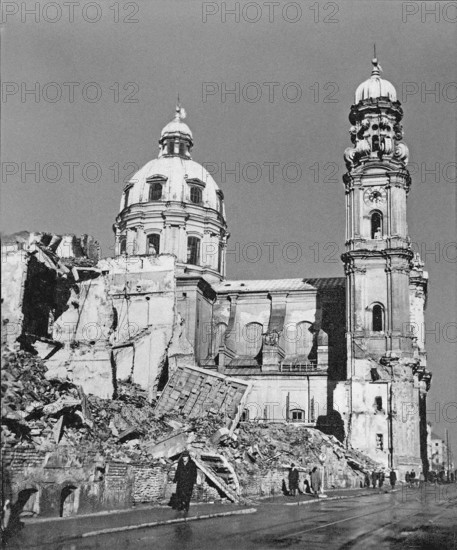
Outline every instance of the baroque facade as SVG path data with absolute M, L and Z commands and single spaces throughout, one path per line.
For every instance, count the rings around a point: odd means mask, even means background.
M 66 304 L 57 311 L 50 298 L 35 314 L 43 327 L 37 332 L 15 305 L 11 307 L 11 318 L 19 329 L 7 331 L 13 340 L 18 333 L 30 345 L 50 346 L 43 353 L 52 375 L 68 376 L 87 391 L 107 398 L 115 394 L 118 380 L 132 380 L 148 390 L 151 399 L 158 397 L 176 366 L 194 366 L 250 383 L 250 393 L 240 413 L 241 420 L 265 422 L 302 422 L 333 435 L 387 467 L 395 467 L 401 475 L 412 468 L 427 470 L 425 400 L 431 377 L 426 368 L 425 343 L 421 337 L 427 291 L 427 274 L 419 257 L 413 254 L 407 227 L 407 198 L 412 182 L 407 168 L 408 149 L 402 140 L 402 110 L 393 85 L 380 77 L 377 59 L 372 60 L 372 76 L 358 87 L 349 117 L 352 146 L 345 151 L 346 251 L 342 257 L 345 277 L 266 280 L 231 280 L 226 278 L 226 248 L 229 235 L 223 193 L 204 167 L 192 160 L 193 136 L 179 105 L 174 119 L 162 130 L 158 157 L 140 169 L 123 190 L 119 212 L 115 221 L 116 257 L 101 260 L 93 267 L 73 262 L 71 269 L 65 268 L 65 251 L 30 237 L 26 262 L 18 262 L 25 249 L 9 253 L 8 267 L 18 295 L 29 287 L 27 270 L 38 253 L 51 255 L 66 283 L 60 283 Z M 97 327 L 94 337 L 88 327 Z

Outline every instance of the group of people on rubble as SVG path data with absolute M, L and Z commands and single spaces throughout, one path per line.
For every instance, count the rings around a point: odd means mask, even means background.
M 317 466 L 314 466 L 312 470 L 305 473 L 303 480 L 300 480 L 300 476 L 295 464 L 291 464 L 288 475 L 288 494 L 295 497 L 297 493 L 304 493 L 313 494 L 317 496 L 320 492 L 322 487 L 322 476 L 321 472 Z

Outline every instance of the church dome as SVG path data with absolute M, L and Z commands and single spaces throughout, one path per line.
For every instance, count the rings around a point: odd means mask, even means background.
M 222 193 L 213 178 L 205 168 L 195 161 L 177 156 L 162 156 L 147 163 L 133 176 L 127 186 L 130 186 L 126 205 L 125 200 L 121 200 L 121 210 L 134 204 L 150 202 L 150 187 L 155 183 L 162 184 L 162 192 L 159 200 L 162 202 L 175 201 L 183 203 L 187 203 L 220 211 Z M 201 201 L 196 203 L 192 199 L 191 194 L 194 187 L 199 188 L 201 195 Z
M 371 77 L 359 85 L 355 93 L 355 104 L 359 103 L 360 101 L 372 98 L 387 98 L 391 101 L 397 101 L 397 96 L 395 88 L 392 83 L 380 77 L 380 71 L 382 70 L 376 58 L 372 59 L 373 68 Z

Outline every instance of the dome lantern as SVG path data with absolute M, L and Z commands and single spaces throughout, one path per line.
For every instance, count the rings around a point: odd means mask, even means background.
M 193 146 L 193 136 L 189 126 L 182 120 L 187 116 L 183 107 L 178 103 L 176 107 L 174 119 L 167 124 L 162 130 L 159 142 L 160 146 L 160 150 L 159 157 L 166 156 L 177 156 L 185 158 L 190 158 L 190 152 Z

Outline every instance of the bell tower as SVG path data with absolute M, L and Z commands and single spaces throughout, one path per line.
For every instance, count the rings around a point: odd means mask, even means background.
M 344 155 L 347 171 L 343 178 L 346 194 L 346 252 L 342 255 L 347 279 L 347 315 L 348 357 L 352 359 L 352 374 L 355 367 L 354 358 L 368 355 L 375 359 L 385 356 L 411 357 L 413 353 L 413 338 L 410 327 L 410 263 L 413 256 L 409 240 L 406 215 L 407 196 L 410 190 L 411 180 L 407 167 L 409 148 L 402 142 L 403 136 L 402 122 L 403 112 L 393 85 L 380 77 L 381 68 L 376 57 L 372 61 L 372 76 L 357 88 L 354 103 L 349 114 L 350 134 L 353 147 L 347 148 Z

